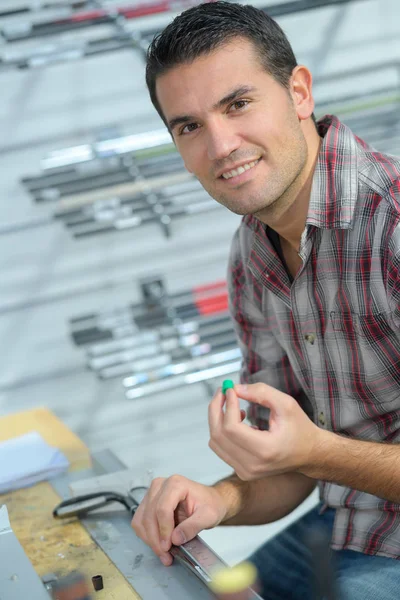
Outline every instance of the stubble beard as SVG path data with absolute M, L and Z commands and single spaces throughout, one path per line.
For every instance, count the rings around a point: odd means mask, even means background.
M 270 199 L 270 201 L 265 203 L 261 210 L 251 213 L 256 217 L 263 222 L 273 227 L 293 205 L 303 185 L 303 173 L 307 160 L 307 147 L 304 154 L 298 156 L 298 160 L 295 170 L 292 162 L 290 175 L 287 174 L 286 184 L 282 190 Z
M 219 203 L 235 214 L 242 216 L 250 214 L 264 221 L 267 220 L 273 222 L 289 209 L 295 198 L 297 188 L 302 186 L 297 184 L 301 178 L 302 173 L 307 161 L 307 147 L 304 137 L 303 142 L 299 147 L 295 156 L 291 155 L 287 168 L 282 169 L 274 178 L 274 182 L 268 181 L 263 185 L 261 190 L 255 194 L 247 196 L 245 190 L 242 191 L 243 196 L 234 198 L 225 194 L 217 194 L 215 190 L 204 189 Z
M 246 193 L 246 185 L 239 186 L 235 189 L 244 188 L 239 197 L 233 197 L 227 194 L 218 193 L 216 189 L 209 189 L 200 182 L 212 198 L 235 214 L 242 216 L 251 214 L 266 222 L 276 220 L 290 208 L 301 188 L 303 171 L 307 163 L 308 155 L 307 142 L 293 111 L 289 116 L 293 121 L 292 135 L 285 141 L 287 142 L 274 159 L 274 163 L 281 166 L 277 172 L 266 177 L 266 181 L 260 185 L 260 189 L 251 196 Z M 268 153 L 261 156 L 261 160 L 268 160 Z

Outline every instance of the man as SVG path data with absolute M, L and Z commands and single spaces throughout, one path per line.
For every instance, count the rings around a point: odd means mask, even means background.
M 235 470 L 234 476 L 208 487 L 179 476 L 155 480 L 131 524 L 136 532 L 168 566 L 172 561 L 168 548 L 192 538 L 203 529 L 222 524 L 259 524 L 274 521 L 293 511 L 319 484 L 322 504 L 251 556 L 259 571 L 264 599 L 311 598 L 311 569 L 307 546 L 307 532 L 317 525 L 329 533 L 336 560 L 341 599 L 381 599 L 398 598 L 400 543 L 400 452 L 399 442 L 400 391 L 399 272 L 400 250 L 400 161 L 372 150 L 334 117 L 326 117 L 316 124 L 313 115 L 312 76 L 306 67 L 298 65 L 289 43 L 279 26 L 263 12 L 252 7 L 220 2 L 194 7 L 176 18 L 151 45 L 148 56 L 146 78 L 152 102 L 163 119 L 187 167 L 217 201 L 244 217 L 233 241 L 229 270 L 230 306 L 243 353 L 242 384 L 227 392 L 226 401 L 219 390 L 209 406 L 210 447 Z M 250 401 L 250 415 L 257 428 L 244 424 L 237 397 Z

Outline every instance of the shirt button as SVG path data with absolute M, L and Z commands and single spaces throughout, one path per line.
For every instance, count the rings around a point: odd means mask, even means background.
M 325 416 L 323 412 L 322 411 L 319 415 L 318 420 L 320 424 L 320 425 L 325 426 L 326 422 Z
M 315 343 L 316 335 L 312 333 L 310 333 L 305 335 L 305 340 L 312 345 Z

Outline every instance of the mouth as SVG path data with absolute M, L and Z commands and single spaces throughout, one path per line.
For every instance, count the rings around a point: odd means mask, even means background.
M 217 178 L 227 183 L 235 184 L 240 183 L 245 181 L 251 177 L 254 171 L 261 160 L 259 157 L 258 159 L 242 165 L 241 166 L 224 173 Z

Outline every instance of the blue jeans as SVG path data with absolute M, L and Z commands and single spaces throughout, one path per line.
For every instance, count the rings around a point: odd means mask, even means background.
M 320 556 L 310 548 L 310 536 L 312 531 L 319 531 L 322 536 L 330 539 L 332 531 L 335 513 L 334 509 L 329 509 L 323 514 L 319 516 L 319 505 L 257 550 L 249 559 L 258 569 L 260 585 L 260 594 L 264 600 L 329 600 L 393 600 L 400 599 L 400 561 L 396 559 L 370 555 L 348 550 L 320 552 Z M 314 564 L 322 562 L 324 556 L 329 557 L 326 563 L 330 565 L 333 584 L 329 589 L 335 589 L 336 594 L 323 592 L 316 581 Z M 325 573 L 321 579 L 327 580 Z M 316 571 L 321 574 L 321 567 Z

